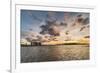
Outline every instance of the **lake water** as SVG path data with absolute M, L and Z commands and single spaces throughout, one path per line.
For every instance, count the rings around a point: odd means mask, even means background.
M 33 46 L 29 47 L 31 46 L 27 47 L 21 47 L 21 63 L 34 62 L 40 62 L 55 61 L 62 61 L 77 60 L 88 60 L 89 58 L 89 46 L 87 45 L 59 45 L 55 46 Z

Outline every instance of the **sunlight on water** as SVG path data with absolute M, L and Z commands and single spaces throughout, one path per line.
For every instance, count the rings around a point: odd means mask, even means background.
M 31 62 L 38 62 L 53 61 L 61 61 L 76 60 L 88 60 L 89 58 L 89 46 L 85 45 L 58 45 L 56 46 L 37 46 L 25 47 L 21 47 L 21 61 L 22 63 Z

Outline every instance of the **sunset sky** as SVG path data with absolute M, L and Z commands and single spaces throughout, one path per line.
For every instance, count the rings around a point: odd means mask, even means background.
M 58 24 L 63 22 L 67 24 L 68 25 L 70 25 L 74 22 L 78 15 L 82 15 L 83 18 L 89 18 L 89 13 L 85 13 L 75 12 L 61 12 L 47 11 L 43 11 L 29 10 L 21 10 L 21 37 L 24 37 L 28 35 L 30 33 L 28 32 L 41 33 L 39 32 L 43 29 L 39 28 L 41 27 L 39 26 L 46 25 L 46 21 L 49 21 L 47 20 L 52 21 L 56 20 L 56 24 L 57 22 Z M 70 28 L 66 26 L 66 29 Z

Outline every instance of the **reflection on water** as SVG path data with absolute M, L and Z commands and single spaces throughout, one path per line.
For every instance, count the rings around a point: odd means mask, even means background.
M 58 46 L 39 46 L 25 47 L 21 47 L 21 61 L 22 63 L 31 62 L 38 62 L 53 61 L 61 61 L 76 60 L 88 60 L 89 58 L 89 46 L 85 45 L 58 45 L 60 46 L 56 45 Z

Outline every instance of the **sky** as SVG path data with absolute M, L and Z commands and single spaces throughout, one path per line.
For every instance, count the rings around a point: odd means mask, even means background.
M 48 16 L 48 12 L 46 11 L 41 11 L 27 10 L 21 10 L 21 30 L 24 31 L 28 31 L 29 29 L 33 29 L 33 31 L 35 31 L 39 32 L 40 30 L 39 26 L 43 25 L 44 23 L 45 25 L 45 20 L 46 20 Z M 63 21 L 63 12 L 55 12 L 57 13 L 53 13 L 57 15 L 54 17 L 52 17 L 52 19 L 57 17 L 57 19 L 61 21 L 62 19 Z
M 21 10 L 21 16 L 20 14 L 21 18 L 21 23 L 20 21 L 21 25 L 21 30 L 22 36 L 25 36 L 26 33 L 31 31 L 39 33 L 41 30 L 40 26 L 42 25 L 46 25 L 46 21 L 49 20 L 50 21 L 57 20 L 58 23 L 63 22 L 65 22 L 66 21 L 69 26 L 72 22 L 77 16 L 78 15 L 82 14 L 82 16 L 86 18 L 87 17 L 89 17 L 89 14 L 87 13 L 73 12 L 62 12 L 48 11 L 43 11 L 29 10 Z

